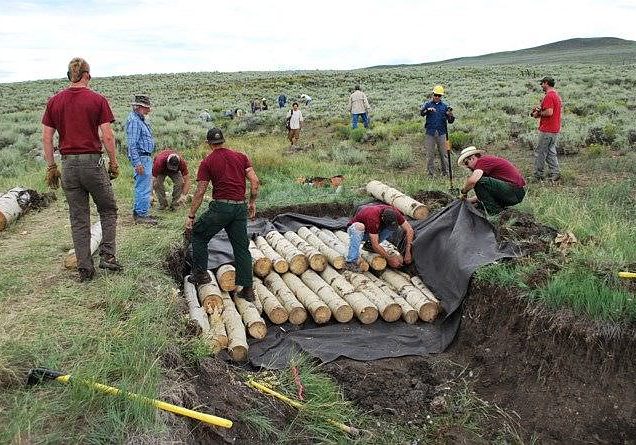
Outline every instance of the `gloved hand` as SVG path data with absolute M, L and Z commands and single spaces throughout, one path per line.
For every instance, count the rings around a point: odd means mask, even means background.
M 46 172 L 45 181 L 48 186 L 53 189 L 59 188 L 60 183 L 61 173 L 59 172 L 57 164 L 53 163 L 53 164 L 49 165 Z
M 177 205 L 182 205 L 186 203 L 187 196 L 182 194 L 183 195 L 180 195 L 176 202 Z
M 459 200 L 465 201 L 467 198 L 467 194 L 462 192 L 461 191 L 458 197 Z
M 110 179 L 112 180 L 116 179 L 119 175 L 119 167 L 118 163 L 111 163 L 113 162 L 109 163 L 108 172 Z

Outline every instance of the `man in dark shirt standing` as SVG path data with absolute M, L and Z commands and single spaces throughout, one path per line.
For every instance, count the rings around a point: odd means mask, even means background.
M 249 239 L 247 233 L 247 218 L 254 218 L 256 211 L 255 205 L 259 186 L 259 181 L 249 158 L 244 154 L 226 147 L 223 135 L 220 129 L 214 128 L 207 132 L 207 141 L 213 151 L 200 163 L 197 175 L 197 187 L 185 225 L 186 231 L 191 231 L 193 266 L 191 280 L 198 285 L 211 281 L 207 272 L 208 250 L 208 243 L 221 229 L 225 229 L 232 247 L 236 269 L 236 284 L 243 287 L 236 295 L 249 301 L 254 301 L 254 293 L 252 285 L 252 261 L 249 249 Z M 202 202 L 206 189 L 211 181 L 213 188 L 213 198 L 208 209 L 194 222 L 196 213 Z M 249 202 L 245 199 L 247 179 L 250 184 Z
M 455 118 L 452 112 L 452 108 L 442 102 L 442 97 L 444 93 L 444 88 L 440 85 L 433 87 L 433 99 L 421 105 L 420 112 L 421 116 L 426 117 L 425 126 L 425 145 L 427 161 L 427 169 L 429 176 L 434 176 L 435 172 L 435 157 L 437 152 L 440 157 L 440 165 L 442 175 L 446 176 L 450 167 L 446 165 L 445 152 L 447 136 L 447 124 L 454 122 Z
M 484 150 L 472 146 L 463 149 L 458 159 L 458 165 L 467 167 L 472 173 L 465 183 L 461 190 L 461 199 L 466 199 L 473 204 L 480 203 L 489 215 L 494 215 L 499 213 L 509 206 L 515 205 L 521 202 L 525 195 L 525 188 L 526 182 L 519 170 L 509 161 L 500 157 L 485 154 Z M 471 189 L 475 190 L 476 197 L 467 198 L 467 194 Z
M 43 146 L 44 158 L 48 164 L 46 182 L 51 188 L 58 189 L 60 177 L 69 208 L 69 216 L 74 247 L 78 263 L 79 282 L 89 281 L 94 278 L 95 270 L 90 250 L 90 217 L 89 194 L 93 200 L 99 213 L 103 237 L 100 246 L 100 268 L 118 271 L 122 270 L 122 266 L 116 261 L 116 235 L 117 207 L 110 180 L 119 176 L 119 167 L 116 157 L 115 140 L 111 124 L 116 120 L 105 97 L 91 90 L 88 85 L 91 78 L 89 65 L 83 58 L 74 58 L 69 63 L 67 76 L 71 83 L 69 87 L 49 99 L 42 121 L 43 127 Z M 63 168 L 60 174 L 54 159 L 53 137 L 57 130 Z M 102 141 L 105 147 L 109 160 L 108 172 L 104 166 L 102 155 Z

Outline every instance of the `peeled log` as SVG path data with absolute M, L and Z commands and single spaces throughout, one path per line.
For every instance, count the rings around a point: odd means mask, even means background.
M 271 259 L 264 255 L 262 251 L 257 247 L 254 241 L 250 240 L 249 246 L 249 250 L 252 258 L 253 270 L 254 275 L 262 278 L 271 272 L 273 265 Z
M 270 246 L 265 238 L 261 236 L 257 236 L 255 240 L 255 244 L 264 255 L 272 261 L 273 269 L 278 273 L 284 273 L 289 270 L 289 266 L 286 260 L 279 254 Z
M 411 282 L 430 300 L 433 301 L 439 305 L 440 303 L 439 301 L 432 292 L 423 282 L 419 276 L 414 276 L 410 278 Z
M 186 276 L 184 280 L 184 294 L 188 307 L 190 318 L 196 322 L 203 332 L 210 331 L 210 325 L 205 310 L 201 307 L 197 297 L 196 289 L 194 285 L 188 281 Z
M 285 323 L 288 319 L 288 313 L 275 295 L 270 292 L 260 280 L 254 279 L 253 285 L 256 297 L 261 303 L 263 310 L 271 321 L 275 324 L 280 324 Z
M 235 267 L 230 264 L 224 264 L 219 267 L 216 272 L 216 278 L 218 283 L 221 290 L 226 291 L 231 291 L 236 289 L 235 279 L 236 275 Z
M 301 237 L 293 231 L 288 231 L 283 236 L 305 255 L 309 263 L 309 267 L 313 270 L 320 272 L 326 268 L 327 264 L 327 259 L 318 249 L 307 242 Z
M 289 272 L 281 276 L 283 280 L 290 290 L 294 293 L 296 297 L 310 313 L 317 324 L 322 324 L 327 322 L 331 317 L 331 311 L 328 307 L 310 288 L 305 285 L 299 277 Z
M 321 278 L 317 273 L 312 270 L 307 270 L 300 277 L 305 284 L 309 288 L 328 306 L 336 320 L 341 323 L 347 323 L 352 319 L 354 314 L 351 306 L 330 287 L 328 283 Z
M 399 251 L 395 245 L 386 240 L 381 243 L 382 246 L 389 255 L 398 257 L 402 261 L 403 261 L 403 257 L 402 255 Z
M 428 216 L 429 212 L 428 208 L 423 204 L 419 202 L 399 191 L 386 185 L 379 181 L 373 180 L 368 183 L 366 187 L 367 192 L 376 198 L 399 209 L 402 213 L 410 216 L 415 219 L 420 220 L 424 219 Z
M 348 248 L 330 231 L 326 229 L 322 229 L 322 230 L 312 226 L 308 229 L 323 242 L 346 258 L 348 253 Z M 365 260 L 361 258 L 359 264 L 360 269 L 364 271 L 368 270 L 369 266 Z
M 322 241 L 306 227 L 299 227 L 297 234 L 308 243 L 318 249 L 326 258 L 329 264 L 330 264 L 337 269 L 342 269 L 345 264 L 345 256 L 326 244 Z
M 298 300 L 292 291 L 287 286 L 279 275 L 272 271 L 264 280 L 264 282 L 268 288 L 277 298 L 287 312 L 289 322 L 295 325 L 299 325 L 306 321 L 307 316 L 307 312 L 305 308 Z
M 383 320 L 389 322 L 393 322 L 399 319 L 402 314 L 402 311 L 399 305 L 392 299 L 384 294 L 375 284 L 362 274 L 356 273 L 349 271 L 345 271 L 343 274 L 352 285 L 354 285 L 357 290 L 365 294 L 370 301 L 377 307 Z
M 368 263 L 370 268 L 377 271 L 382 271 L 387 267 L 387 263 L 386 259 L 377 253 L 361 249 L 360 252 L 360 256 Z M 347 232 L 341 231 L 337 231 L 333 233 L 348 249 L 349 241 L 349 236 Z
M 298 275 L 303 273 L 309 266 L 307 258 L 303 253 L 277 231 L 271 231 L 264 236 L 267 241 L 289 264 L 289 270 L 293 273 Z
M 263 339 L 267 334 L 267 328 L 265 322 L 259 314 L 255 306 L 251 303 L 242 298 L 235 297 L 233 300 L 236 307 L 250 336 L 257 339 Z
M 228 347 L 228 338 L 227 333 L 220 308 L 216 308 L 208 317 L 210 326 L 210 330 L 203 336 L 211 342 L 212 348 L 215 353 Z
M 327 267 L 320 275 L 353 309 L 358 319 L 364 324 L 369 324 L 375 322 L 378 316 L 378 310 L 373 304 L 364 294 L 357 292 L 347 280 L 333 268 Z
M 92 256 L 94 254 L 101 243 L 102 235 L 101 222 L 97 220 L 91 227 L 90 232 L 91 236 L 90 243 L 90 252 Z M 63 264 L 66 269 L 77 269 L 78 264 L 74 249 L 70 249 L 64 259 Z
M 0 231 L 2 231 L 13 221 L 20 217 L 23 212 L 22 207 L 19 205 L 18 198 L 27 190 L 23 188 L 17 187 L 8 191 L 0 197 Z
M 210 314 L 217 308 L 221 309 L 223 306 L 221 295 L 221 290 L 217 284 L 215 276 L 209 270 L 207 271 L 212 281 L 209 283 L 198 286 L 197 290 L 199 302 L 208 314 Z
M 235 361 L 242 362 L 247 360 L 248 344 L 247 345 L 246 330 L 241 317 L 229 295 L 227 292 L 223 292 L 222 296 L 223 304 L 223 310 L 222 315 L 228 338 L 228 351 L 231 357 Z
M 439 312 L 439 308 L 438 304 L 430 300 L 407 279 L 398 273 L 388 269 L 382 273 L 381 278 L 387 282 L 392 287 L 417 311 L 420 319 L 429 322 L 434 320 L 437 316 Z
M 364 275 L 366 277 L 371 281 L 388 296 L 392 298 L 401 307 L 402 313 L 402 319 L 409 324 L 413 324 L 417 322 L 419 315 L 417 311 L 402 297 L 397 293 L 385 282 L 379 278 L 378 278 L 369 272 L 365 272 Z

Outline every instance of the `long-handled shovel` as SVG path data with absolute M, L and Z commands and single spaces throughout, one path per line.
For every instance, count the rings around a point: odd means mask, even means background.
M 159 409 L 184 416 L 201 421 L 214 426 L 219 426 L 225 428 L 232 428 L 233 421 L 212 415 L 199 412 L 171 404 L 158 400 L 145 397 L 137 394 L 124 391 L 117 388 L 98 383 L 85 380 L 74 380 L 74 382 L 78 382 L 103 393 L 116 396 L 123 396 L 127 398 L 149 404 Z M 51 380 L 55 380 L 62 383 L 67 383 L 71 380 L 71 375 L 45 368 L 34 368 L 29 371 L 27 379 L 27 385 L 33 385 L 41 383 L 44 379 Z
M 446 134 L 446 141 L 445 146 L 447 155 L 449 174 L 450 184 L 449 193 L 453 196 L 459 195 L 459 189 L 454 187 L 453 186 L 452 161 L 451 163 L 451 143 L 448 137 L 448 131 Z

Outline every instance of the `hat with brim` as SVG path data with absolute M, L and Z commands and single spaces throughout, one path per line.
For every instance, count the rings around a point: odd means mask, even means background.
M 173 153 L 168 156 L 168 157 L 166 161 L 166 168 L 171 171 L 178 171 L 180 166 L 180 160 L 178 155 Z
M 469 146 L 469 147 L 464 148 L 461 152 L 457 162 L 459 166 L 462 166 L 465 160 L 466 159 L 476 154 L 482 154 L 486 152 L 473 146 Z
M 130 104 L 133 106 L 140 106 L 148 108 L 151 108 L 151 104 L 149 96 L 145 95 L 135 95 L 132 103 Z

